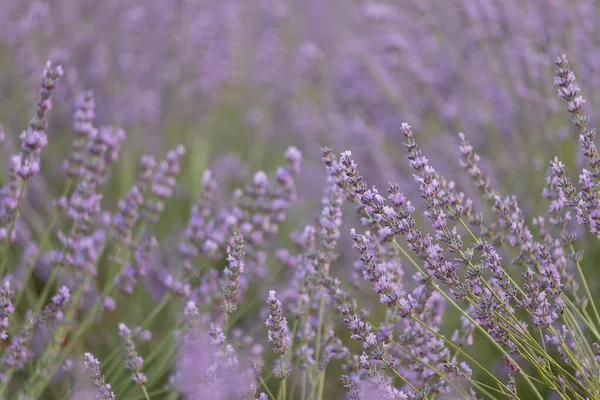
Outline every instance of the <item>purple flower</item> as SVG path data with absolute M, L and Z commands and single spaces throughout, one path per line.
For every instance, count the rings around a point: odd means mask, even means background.
M 40 158 L 42 149 L 47 146 L 48 142 L 47 133 L 46 134 L 48 124 L 47 117 L 49 111 L 52 107 L 51 97 L 57 82 L 65 73 L 60 65 L 55 67 L 48 60 L 42 75 L 42 82 L 40 92 L 40 97 L 37 104 L 35 117 L 30 121 L 28 128 L 21 135 L 21 152 L 18 156 L 18 161 L 16 167 L 16 171 L 21 178 L 25 180 L 29 179 L 40 170 Z
M 228 257 L 227 258 L 229 265 L 223 270 L 223 275 L 225 282 L 223 286 L 224 295 L 225 299 L 224 310 L 229 316 L 236 311 L 238 299 L 240 283 L 240 277 L 244 272 L 244 264 L 243 259 L 245 255 L 245 251 L 243 237 L 238 234 L 234 234 L 234 246 L 227 248 Z
M 142 386 L 147 385 L 147 376 L 142 372 L 143 362 L 143 358 L 139 356 L 135 348 L 131 331 L 125 324 L 121 323 L 119 325 L 119 334 L 123 341 L 127 355 L 125 366 L 128 370 L 133 371 L 132 380 Z
M 88 370 L 90 374 L 90 378 L 96 388 L 96 400 L 116 400 L 115 394 L 111 391 L 112 389 L 111 385 L 105 382 L 104 376 L 102 374 L 100 368 L 100 362 L 90 353 L 85 353 L 84 357 L 85 359 L 85 365 Z
M 266 321 L 266 325 L 268 329 L 268 341 L 273 345 L 273 349 L 276 354 L 285 355 L 290 347 L 292 338 L 288 327 L 286 318 L 283 315 L 281 302 L 277 299 L 275 291 L 271 290 L 269 293 L 268 303 L 269 307 L 269 315 Z
M 13 294 L 8 281 L 5 281 L 2 286 L 0 290 L 0 340 L 6 340 L 8 336 L 7 334 L 7 330 L 9 323 L 9 319 L 10 315 L 14 313 L 15 309 L 11 301 Z
M 95 116 L 95 101 L 93 91 L 88 91 L 81 96 L 77 101 L 73 127 L 75 132 L 75 136 L 72 141 L 71 150 L 67 159 L 63 164 L 63 168 L 69 178 L 77 180 L 82 178 L 85 170 L 87 144 L 90 137 L 95 130 L 93 123 Z
M 150 195 L 146 196 L 143 209 L 143 216 L 148 222 L 153 223 L 157 222 L 159 214 L 164 208 L 164 202 L 172 197 L 176 182 L 176 178 L 180 171 L 180 159 L 185 153 L 184 146 L 180 145 L 175 149 L 168 152 L 166 159 L 159 163 L 158 170 L 154 175 L 150 188 Z M 149 163 L 143 164 L 149 169 Z

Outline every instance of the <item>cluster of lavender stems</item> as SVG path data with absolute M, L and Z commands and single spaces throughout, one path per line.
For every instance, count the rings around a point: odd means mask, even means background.
M 0 399 L 94 396 L 98 399 L 133 398 L 204 398 L 256 400 L 322 400 L 327 398 L 408 400 L 429 399 L 600 399 L 600 315 L 594 294 L 599 288 L 593 251 L 600 234 L 600 156 L 595 144 L 594 113 L 565 54 L 555 59 L 554 85 L 571 122 L 577 157 L 545 153 L 546 174 L 540 194 L 506 192 L 485 154 L 479 153 L 481 120 L 461 123 L 452 107 L 438 100 L 457 91 L 450 83 L 465 73 L 450 67 L 443 77 L 425 63 L 439 45 L 430 43 L 416 65 L 400 66 L 396 56 L 413 51 L 411 44 L 390 26 L 403 21 L 418 33 L 405 17 L 427 18 L 427 10 L 414 6 L 400 16 L 393 5 L 370 3 L 360 13 L 347 12 L 344 29 L 359 28 L 365 40 L 345 44 L 330 66 L 341 68 L 340 76 L 329 77 L 320 62 L 325 54 L 315 43 L 306 41 L 288 58 L 281 57 L 281 34 L 292 7 L 284 1 L 258 13 L 270 29 L 246 36 L 234 27 L 250 13 L 244 4 L 226 1 L 214 21 L 184 1 L 183 10 L 163 9 L 167 26 L 179 27 L 173 40 L 194 53 L 184 28 L 190 24 L 226 41 L 222 47 L 200 34 L 196 39 L 207 56 L 198 66 L 210 73 L 174 95 L 175 76 L 190 77 L 195 64 L 178 54 L 165 64 L 160 87 L 148 94 L 142 88 L 154 71 L 151 58 L 136 50 L 146 36 L 139 34 L 160 9 L 130 7 L 123 16 L 128 33 L 117 63 L 128 88 L 95 88 L 104 68 L 98 60 L 89 79 L 95 91 L 85 90 L 76 71 L 48 62 L 43 67 L 32 119 L 20 135 L 0 130 L 0 142 L 19 141 L 20 146 L 5 146 L 7 172 L 0 182 Z M 371 144 L 341 143 L 355 148 L 338 153 L 328 147 L 321 148 L 320 159 L 311 133 L 279 153 L 280 165 L 244 175 L 236 163 L 228 172 L 217 158 L 200 173 L 186 170 L 198 153 L 182 144 L 129 161 L 132 132 L 115 124 L 154 123 L 162 102 L 207 98 L 224 89 L 245 87 L 237 69 L 246 61 L 232 56 L 246 45 L 244 40 L 257 40 L 268 53 L 256 55 L 253 83 L 274 97 L 256 100 L 276 105 L 279 97 L 332 84 L 337 96 L 314 96 L 328 106 L 326 115 L 316 119 L 309 103 L 281 101 L 282 115 L 293 116 L 294 129 L 348 131 Z M 429 103 L 444 125 L 456 131 L 453 163 L 444 166 L 425 149 L 425 109 Z M 20 17 L 8 41 L 23 44 L 17 58 L 34 66 L 31 22 L 55 9 L 40 2 L 37 9 L 1 8 Z M 376 162 L 371 145 L 391 126 L 405 158 Z M 459 30 L 459 21 L 475 32 L 486 7 L 464 5 L 435 36 L 443 40 L 444 29 Z M 420 70 L 419 95 L 411 105 L 398 99 L 394 81 L 405 70 Z M 53 104 L 65 96 L 60 85 L 77 92 L 71 128 L 52 119 Z M 248 124 L 268 137 L 280 114 L 262 109 L 247 113 Z M 51 153 L 58 129 L 72 129 L 71 143 L 57 160 Z M 522 77 L 510 81 L 541 116 L 549 111 L 525 90 Z M 320 183 L 320 203 L 308 218 L 301 213 Z M 144 98 L 128 118 L 115 106 Z M 503 117 L 516 115 L 503 100 L 483 98 L 501 109 Z M 199 176 L 197 198 L 184 182 L 186 176 Z M 106 106 L 97 100 L 112 93 L 122 100 Z M 125 165 L 138 165 L 128 181 L 121 177 Z M 290 86 L 281 87 L 273 75 L 283 72 Z M 415 118 L 414 128 L 398 118 L 410 112 Z M 488 9 L 490 31 L 502 29 Z M 100 61 L 106 46 L 87 49 Z M 112 191 L 115 182 L 127 184 L 117 197 Z M 512 139 L 513 123 L 498 128 Z M 467 87 L 490 83 L 473 78 Z M 73 51 L 80 52 L 87 39 L 83 37 Z M 113 11 L 109 5 L 97 7 L 106 14 Z M 481 354 L 481 348 L 492 348 L 492 356 Z M 533 56 L 521 62 L 538 65 Z M 39 201 L 52 205 L 38 210 Z M 506 77 L 517 74 L 507 66 Z

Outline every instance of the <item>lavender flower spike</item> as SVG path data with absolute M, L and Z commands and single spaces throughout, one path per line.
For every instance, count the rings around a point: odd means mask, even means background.
M 575 74 L 571 71 L 566 55 L 562 55 L 555 60 L 556 70 L 554 79 L 554 83 L 558 88 L 558 96 L 567 102 L 567 111 L 572 114 L 572 123 L 579 131 L 579 137 L 580 145 L 589 167 L 592 171 L 592 176 L 595 182 L 600 181 L 600 156 L 594 142 L 596 135 L 596 130 L 588 127 L 590 117 L 583 110 L 583 106 L 585 101 L 577 84 Z
M 144 387 L 147 382 L 147 378 L 142 371 L 143 362 L 143 358 L 139 356 L 136 350 L 132 337 L 132 331 L 123 323 L 119 323 L 119 334 L 122 338 L 126 349 L 127 355 L 126 368 L 133 371 L 132 380 Z
M 269 316 L 266 322 L 266 325 L 268 329 L 268 341 L 273 344 L 274 352 L 280 355 L 286 354 L 291 343 L 291 337 L 286 319 L 282 313 L 282 303 L 277 299 L 275 290 L 270 290 L 268 300 L 269 308 Z
M 32 118 L 26 131 L 21 134 L 21 154 L 19 155 L 17 172 L 22 179 L 27 180 L 40 171 L 40 158 L 42 149 L 47 146 L 48 142 L 46 131 L 48 123 L 47 118 L 48 113 L 52 106 L 51 97 L 53 91 L 59 78 L 63 76 L 64 72 L 61 66 L 53 67 L 51 62 L 48 60 L 43 73 L 39 99 L 37 104 L 35 116 Z
M 96 388 L 96 400 L 116 400 L 115 394 L 111 390 L 111 385 L 105 382 L 105 380 L 101 373 L 100 368 L 100 362 L 90 353 L 85 353 L 85 365 L 89 371 L 91 379 Z
M 225 298 L 224 311 L 229 315 L 233 314 L 237 308 L 238 297 L 240 285 L 240 277 L 244 272 L 244 265 L 243 258 L 245 255 L 245 250 L 243 237 L 238 234 L 234 234 L 234 248 L 228 247 L 227 249 L 229 266 L 225 268 L 224 272 L 225 282 L 223 286 L 224 294 Z
M 14 313 L 15 309 L 11 301 L 13 294 L 8 281 L 5 281 L 0 291 L 0 340 L 6 340 L 7 336 L 8 320 L 10 315 Z
M 95 101 L 93 91 L 89 91 L 84 93 L 82 97 L 78 99 L 75 113 L 73 126 L 75 133 L 72 143 L 72 147 L 67 159 L 64 163 L 63 168 L 69 178 L 76 179 L 81 179 L 85 171 L 86 151 L 87 143 L 91 135 L 96 129 L 93 125 L 95 114 Z
M 271 290 L 269 293 L 268 303 L 269 307 L 269 315 L 266 322 L 266 325 L 268 329 L 268 341 L 273 344 L 273 348 L 274 352 L 281 356 L 285 355 L 290 348 L 292 339 L 286 319 L 283 315 L 281 302 L 277 299 L 275 290 Z M 274 371 L 277 379 L 284 380 L 290 373 L 283 363 L 283 357 L 281 357 L 281 361 Z

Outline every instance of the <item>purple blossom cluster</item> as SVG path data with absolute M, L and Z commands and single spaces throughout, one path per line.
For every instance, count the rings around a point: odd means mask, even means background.
M 275 291 L 270 291 L 268 300 L 269 310 L 269 315 L 266 321 L 266 325 L 268 330 L 268 341 L 272 344 L 274 352 L 280 356 L 284 356 L 290 348 L 292 339 L 286 319 L 283 315 L 282 306 L 281 302 L 277 299 Z M 282 380 L 286 379 L 289 374 L 289 372 L 282 360 L 273 373 L 278 379 Z
M 186 1 L 22 2 L 0 1 L 0 43 L 19 73 L 3 72 L 0 85 L 7 98 L 16 96 L 12 78 L 42 75 L 38 91 L 26 90 L 25 100 L 36 104 L 26 130 L 14 135 L 12 101 L 6 101 L 7 129 L 0 129 L 6 172 L 0 180 L 0 399 L 61 397 L 279 400 L 366 399 L 600 399 L 600 323 L 596 242 L 600 237 L 600 165 L 592 107 L 600 81 L 595 73 L 597 6 L 590 1 L 571 2 L 499 1 L 400 4 L 366 1 L 335 8 L 336 2 L 263 0 Z M 554 82 L 558 95 L 552 95 L 551 55 L 565 47 L 572 53 L 580 81 L 565 54 L 554 61 Z M 233 143 L 215 122 L 226 116 L 228 130 L 245 129 Z M 234 150 L 241 146 L 239 154 L 218 154 L 222 140 Z M 67 124 L 64 98 L 76 99 Z M 561 123 L 560 100 L 572 125 Z M 172 143 L 171 135 L 182 142 L 165 151 L 160 143 Z M 61 130 L 69 132 L 69 146 L 63 144 Z M 64 64 L 38 62 L 40 55 Z M 99 36 L 98 27 L 115 28 Z

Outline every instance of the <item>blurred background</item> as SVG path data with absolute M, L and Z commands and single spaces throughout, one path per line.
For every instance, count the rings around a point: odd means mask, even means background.
M 443 1 L 243 0 L 93 0 L 1 0 L 0 5 L 0 119 L 8 136 L 3 145 L 4 164 L 18 146 L 18 135 L 26 126 L 39 89 L 39 78 L 46 60 L 62 64 L 66 72 L 53 98 L 48 147 L 44 152 L 42 174 L 28 189 L 26 207 L 32 224 L 41 230 L 52 209 L 50 200 L 60 195 L 65 177 L 61 166 L 70 149 L 75 102 L 86 90 L 93 90 L 96 100 L 96 126 L 110 125 L 123 129 L 127 134 L 103 201 L 109 209 L 133 184 L 138 158 L 146 152 L 160 157 L 181 142 L 187 149 L 175 197 L 169 204 L 155 232 L 162 243 L 168 243 L 186 225 L 191 204 L 200 196 L 203 170 L 210 167 L 223 192 L 240 185 L 259 168 L 271 172 L 282 163 L 286 147 L 292 145 L 303 151 L 304 161 L 298 187 L 300 201 L 291 206 L 288 230 L 299 228 L 298 221 L 316 216 L 326 174 L 320 158 L 320 146 L 331 146 L 336 153 L 350 149 L 367 181 L 383 189 L 389 181 L 399 182 L 410 198 L 418 190 L 406 160 L 400 124 L 408 121 L 434 167 L 459 184 L 471 198 L 477 198 L 465 174 L 458 173 L 458 132 L 464 132 L 484 159 L 482 165 L 503 194 L 517 194 L 529 218 L 546 211 L 538 202 L 549 162 L 557 154 L 564 163 L 578 164 L 576 137 L 553 85 L 554 59 L 565 52 L 577 76 L 594 127 L 600 87 L 600 75 L 596 70 L 600 60 L 600 8 L 595 0 L 447 0 Z M 339 263 L 342 270 L 357 257 L 351 250 Z M 148 312 L 143 303 L 136 304 L 138 315 Z M 119 340 L 94 346 L 115 345 Z M 285 230 L 278 240 L 285 242 Z M 345 224 L 343 234 L 353 225 Z
M 0 4 L 2 60 L 2 104 L 0 115 L 8 132 L 20 132 L 36 97 L 39 77 L 46 59 L 63 64 L 67 73 L 56 98 L 51 137 L 54 143 L 67 143 L 75 99 L 88 89 L 96 94 L 97 124 L 114 124 L 127 130 L 126 150 L 157 153 L 181 141 L 198 158 L 211 162 L 229 151 L 255 167 L 264 167 L 288 145 L 297 145 L 308 160 L 318 159 L 320 146 L 327 144 L 337 151 L 350 149 L 378 182 L 396 178 L 405 167 L 398 159 L 403 152 L 398 124 L 404 120 L 412 125 L 422 146 L 435 148 L 429 155 L 434 163 L 449 165 L 456 158 L 456 133 L 463 130 L 480 152 L 493 156 L 494 175 L 517 191 L 531 186 L 523 171 L 544 171 L 553 152 L 561 148 L 569 121 L 560 109 L 552 82 L 554 58 L 566 52 L 576 72 L 588 103 L 595 104 L 600 78 L 594 70 L 598 55 L 598 8 L 595 1 L 540 0 L 412 1 L 227 0 L 180 1 L 78 0 L 26 1 L 3 0 Z M 309 161 L 307 174 L 314 177 Z M 46 153 L 59 164 L 60 158 Z

